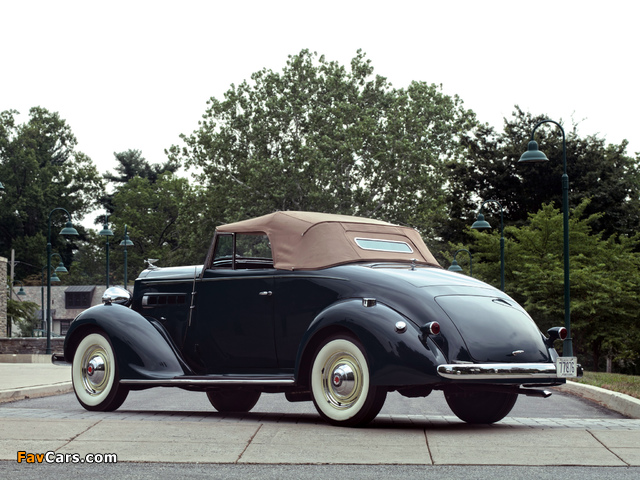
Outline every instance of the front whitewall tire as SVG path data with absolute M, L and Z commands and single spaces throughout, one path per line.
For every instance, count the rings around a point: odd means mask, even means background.
M 104 411 L 115 410 L 125 401 L 128 391 L 124 388 L 119 386 L 116 358 L 108 338 L 101 333 L 90 333 L 82 339 L 77 348 L 73 359 L 72 372 L 72 380 L 74 391 L 78 400 L 85 409 L 89 410 Z

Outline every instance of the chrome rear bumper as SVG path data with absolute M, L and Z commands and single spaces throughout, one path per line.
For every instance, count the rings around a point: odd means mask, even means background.
M 557 375 L 555 364 L 549 363 L 540 363 L 536 364 L 522 363 L 497 363 L 495 364 L 444 364 L 438 366 L 437 371 L 440 376 L 449 379 L 461 381 L 522 379 L 526 382 L 526 379 L 561 379 Z

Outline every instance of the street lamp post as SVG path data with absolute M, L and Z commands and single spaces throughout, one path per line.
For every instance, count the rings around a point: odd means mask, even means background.
M 127 273 L 128 275 L 127 252 L 127 246 L 133 246 L 133 242 L 130 239 L 127 232 L 128 227 L 129 226 L 125 225 L 124 234 L 124 239 L 120 242 L 120 246 L 124 246 L 124 288 L 127 289 L 128 280 Z
M 491 228 L 491 225 L 484 219 L 484 215 L 481 212 L 485 204 L 490 203 L 496 203 L 500 208 L 500 226 L 501 230 L 500 247 L 500 270 L 501 286 L 500 288 L 503 292 L 505 288 L 505 264 L 504 245 L 505 243 L 503 230 L 504 225 L 503 218 L 503 208 L 499 201 L 491 199 L 490 200 L 484 201 L 481 206 L 476 221 L 472 224 L 471 228 L 476 229 L 480 229 Z
M 46 323 L 45 316 L 46 312 L 44 300 L 44 286 L 45 282 L 44 277 L 44 272 L 47 267 L 46 265 L 42 267 L 41 274 L 41 307 L 42 317 L 41 328 L 46 330 Z M 50 282 L 60 282 L 60 279 L 54 271 L 54 275 L 50 277 Z
M 462 272 L 463 270 L 458 263 L 456 259 L 457 254 L 462 251 L 466 252 L 469 256 L 470 262 L 470 275 L 468 276 L 472 277 L 472 256 L 468 249 L 458 249 L 454 254 L 452 263 L 450 267 L 447 269 L 450 271 L 458 272 Z
M 56 207 L 50 213 L 48 219 L 48 232 L 47 255 L 47 296 L 46 319 L 47 331 L 46 354 L 51 354 L 51 319 L 50 315 L 51 295 L 51 259 L 52 255 L 51 234 L 51 219 L 54 212 L 58 210 L 64 211 L 67 215 L 68 220 L 65 226 L 60 233 L 62 235 L 78 235 L 77 231 L 72 225 L 70 213 L 65 209 L 61 207 Z
M 99 235 L 107 237 L 106 244 L 106 288 L 109 289 L 109 248 L 110 246 L 109 241 L 109 237 L 114 235 L 112 231 L 108 227 L 108 213 L 105 216 L 105 222 L 103 226 L 103 230 L 99 232 Z
M 537 123 L 533 129 L 530 140 L 528 144 L 528 150 L 522 154 L 518 162 L 519 164 L 540 163 L 548 161 L 547 157 L 543 152 L 539 151 L 537 142 L 534 139 L 534 135 L 537 128 L 543 124 L 547 123 L 551 123 L 557 126 L 562 131 L 562 148 L 563 164 L 562 187 L 563 225 L 563 239 L 564 247 L 563 251 L 564 259 L 564 319 L 567 335 L 563 342 L 563 356 L 569 357 L 573 356 L 572 340 L 570 326 L 570 273 L 569 250 L 569 199 L 568 195 L 569 187 L 569 178 L 567 173 L 566 142 L 565 132 L 562 126 L 558 123 L 552 120 L 547 119 Z

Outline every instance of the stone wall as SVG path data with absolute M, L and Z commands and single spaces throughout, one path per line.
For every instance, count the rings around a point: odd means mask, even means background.
M 13 338 L 0 338 L 0 354 L 28 354 L 32 355 L 37 354 L 46 354 L 46 338 L 42 337 L 15 337 Z M 64 338 L 57 337 L 51 339 L 51 349 L 53 353 L 62 353 L 63 351 Z
M 8 262 L 7 258 L 0 257 L 0 286 L 3 288 L 0 288 L 0 337 L 7 337 L 7 290 L 6 286 L 8 282 L 7 281 L 7 270 Z

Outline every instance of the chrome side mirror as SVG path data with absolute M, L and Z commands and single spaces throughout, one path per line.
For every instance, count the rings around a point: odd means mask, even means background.
M 123 288 L 119 287 L 109 287 L 104 293 L 102 297 L 102 301 L 105 305 L 109 305 L 113 303 L 125 306 L 129 306 L 132 302 L 132 294 L 127 290 Z

